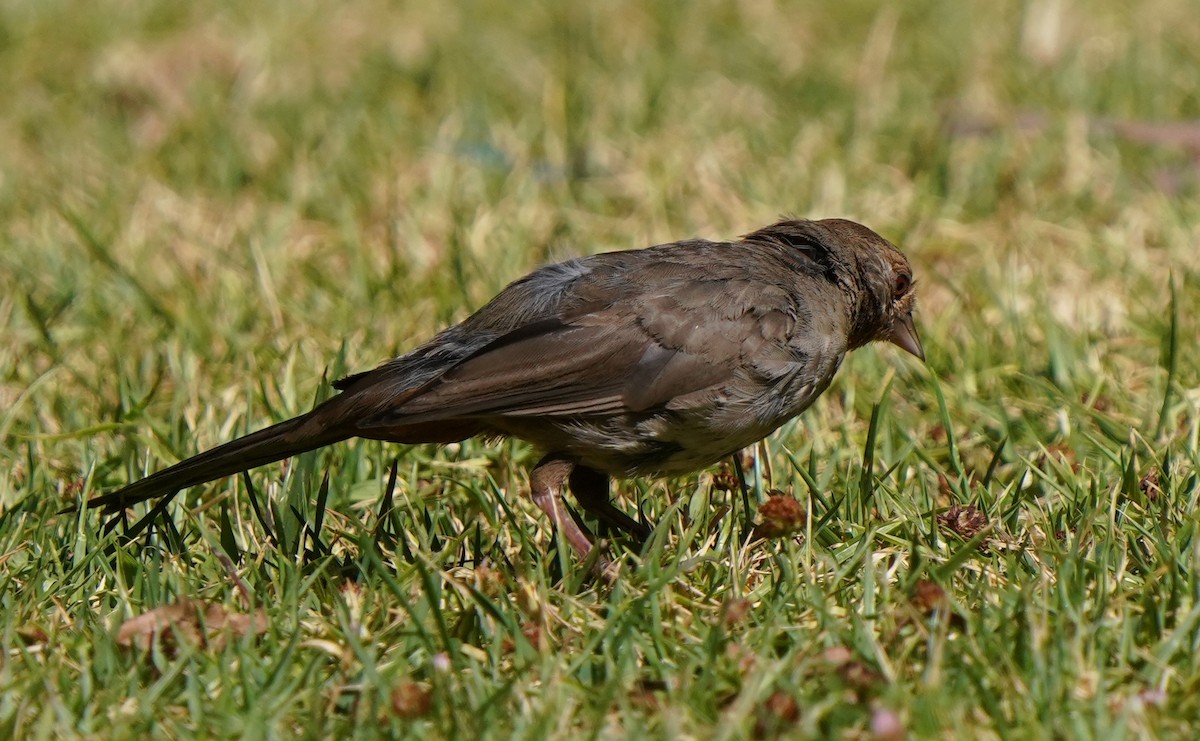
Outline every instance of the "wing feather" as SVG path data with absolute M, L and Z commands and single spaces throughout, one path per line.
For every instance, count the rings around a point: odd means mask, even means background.
M 400 399 L 382 394 L 369 402 L 374 411 L 359 418 L 356 426 L 364 431 L 452 419 L 635 413 L 670 407 L 672 401 L 701 392 L 728 393 L 730 384 L 752 364 L 768 361 L 791 362 L 786 343 L 796 317 L 788 293 L 776 283 L 777 275 L 753 276 L 732 270 L 731 263 L 708 259 L 713 274 L 697 279 L 693 264 L 684 265 L 675 251 L 665 249 L 597 256 L 560 276 L 556 272 L 542 281 L 538 273 L 515 285 L 462 325 L 475 331 L 498 330 L 486 343 L 454 358 L 418 389 L 402 384 L 411 390 Z M 377 377 L 361 380 L 363 396 L 370 395 L 372 385 L 383 390 L 398 385 L 384 366 Z M 688 249 L 722 255 L 731 247 L 693 242 Z M 517 324 L 490 316 L 501 308 L 506 318 L 520 312 L 526 318 Z M 397 373 L 403 373 L 404 358 L 397 360 Z M 536 312 L 520 309 L 536 303 Z

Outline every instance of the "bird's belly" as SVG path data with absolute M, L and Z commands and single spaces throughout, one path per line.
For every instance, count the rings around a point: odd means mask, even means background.
M 647 458 L 638 462 L 631 472 L 636 475 L 672 475 L 689 473 L 709 466 L 745 447 L 751 446 L 769 435 L 784 422 L 787 418 L 776 421 L 749 423 L 714 425 L 712 420 L 700 420 L 698 424 L 673 425 L 667 435 L 657 440 L 669 440 L 674 443 L 674 450 L 669 445 L 662 448 L 663 455 Z
M 751 407 L 708 407 L 702 410 L 662 410 L 651 413 L 632 413 L 533 420 L 514 418 L 493 421 L 492 425 L 510 435 L 529 441 L 543 450 L 569 455 L 588 467 L 619 477 L 685 474 L 710 466 L 723 458 L 764 438 L 806 407 L 806 403 L 778 408 L 778 414 L 764 415 L 762 407 L 752 411 Z

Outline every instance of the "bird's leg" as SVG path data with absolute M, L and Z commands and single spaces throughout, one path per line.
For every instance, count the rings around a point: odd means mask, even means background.
M 612 504 L 609 494 L 609 476 L 592 468 L 576 465 L 569 475 L 570 489 L 575 498 L 584 510 L 602 522 L 634 539 L 639 545 L 643 545 L 652 533 L 652 528 L 635 520 Z
M 531 493 L 534 502 L 549 518 L 555 530 L 565 539 L 581 560 L 586 559 L 594 547 L 588 534 L 572 517 L 562 498 L 567 479 L 575 465 L 573 461 L 558 454 L 550 454 L 543 458 L 533 469 L 530 474 Z M 601 557 L 596 560 L 596 572 L 608 582 L 616 575 L 612 565 L 606 558 Z

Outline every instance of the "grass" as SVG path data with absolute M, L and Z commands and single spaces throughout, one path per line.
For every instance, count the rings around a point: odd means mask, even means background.
M 0 432 L 0 734 L 17 737 L 616 737 L 1187 737 L 1200 719 L 1200 584 L 1197 577 L 1200 264 L 1195 129 L 1173 138 L 1161 124 L 1200 120 L 1199 27 L 1186 0 L 958 3 L 533 3 L 516 15 L 508 2 L 183 4 L 143 0 L 97 5 L 14 0 L 0 11 Z M 860 219 L 902 246 L 917 268 L 927 368 L 884 346 L 856 352 L 820 403 L 758 448 L 751 470 L 758 502 L 773 488 L 796 495 L 809 514 L 797 536 L 742 542 L 748 515 L 714 470 L 681 480 L 624 482 L 619 499 L 661 523 L 645 553 L 623 553 L 627 576 L 610 590 L 560 552 L 524 489 L 537 452 L 520 443 L 409 448 L 356 441 L 190 491 L 133 540 L 105 531 L 98 516 L 57 511 L 222 440 L 305 410 L 331 392 L 324 381 L 400 353 L 477 307 L 509 281 L 549 259 L 695 236 L 729 237 L 786 213 Z M 121 633 L 131 619 L 188 599 L 242 627 L 205 633 L 184 610 L 149 648 Z

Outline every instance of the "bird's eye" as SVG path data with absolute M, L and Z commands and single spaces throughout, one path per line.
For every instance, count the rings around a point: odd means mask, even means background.
M 907 274 L 901 273 L 896 276 L 894 286 L 894 298 L 899 299 L 905 296 L 911 288 L 911 277 Z

